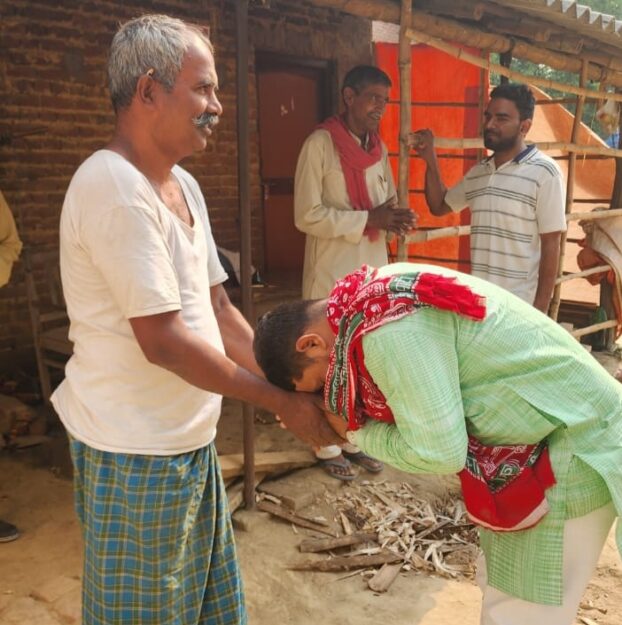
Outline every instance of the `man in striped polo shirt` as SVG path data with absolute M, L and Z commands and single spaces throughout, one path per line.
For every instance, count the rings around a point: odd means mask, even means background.
M 525 144 L 525 138 L 532 124 L 535 100 L 528 86 L 520 84 L 503 84 L 492 90 L 485 114 L 483 129 L 485 147 L 494 153 L 472 168 L 460 182 L 448 190 L 442 181 L 435 151 L 433 133 L 427 129 L 418 131 L 416 150 L 426 163 L 425 194 L 430 211 L 437 216 L 469 207 L 471 211 L 471 272 L 508 290 L 546 313 L 550 303 L 558 268 L 561 232 L 566 229 L 565 212 L 565 193 L 561 171 L 555 162 L 532 145 Z

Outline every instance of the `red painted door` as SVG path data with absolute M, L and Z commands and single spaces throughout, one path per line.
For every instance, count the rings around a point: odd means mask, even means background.
M 265 274 L 271 281 L 286 276 L 294 280 L 300 279 L 303 262 L 304 244 L 304 235 L 295 228 L 293 213 L 294 176 L 298 155 L 305 139 L 322 119 L 324 107 L 323 94 L 326 74 L 324 69 L 280 63 L 276 64 L 262 64 L 258 69 L 258 113 L 260 148 L 260 171 L 263 193 L 265 268 Z

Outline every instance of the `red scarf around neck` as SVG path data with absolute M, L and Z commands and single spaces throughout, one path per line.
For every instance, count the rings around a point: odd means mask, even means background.
M 352 135 L 345 121 L 343 116 L 332 116 L 317 127 L 328 131 L 340 157 L 340 161 L 346 184 L 346 188 L 350 202 L 354 210 L 363 210 L 368 211 L 374 208 L 369 193 L 365 176 L 366 169 L 379 162 L 382 157 L 382 144 L 378 132 L 368 132 L 368 150 L 364 149 Z M 379 235 L 379 230 L 366 228 L 365 233 L 371 242 L 377 240 Z

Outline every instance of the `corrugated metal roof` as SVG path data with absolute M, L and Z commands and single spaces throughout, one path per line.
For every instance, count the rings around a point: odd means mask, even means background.
M 573 0 L 492 0 L 492 4 L 497 4 L 547 21 L 558 26 L 578 33 L 585 37 L 605 43 L 622 49 L 622 21 L 614 16 L 599 13 L 584 5 L 578 3 Z

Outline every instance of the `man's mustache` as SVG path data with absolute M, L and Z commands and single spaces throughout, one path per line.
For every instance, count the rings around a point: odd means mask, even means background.
M 206 112 L 201 115 L 193 120 L 194 125 L 200 128 L 207 126 L 211 128 L 215 126 L 219 123 L 219 116 L 215 114 Z

